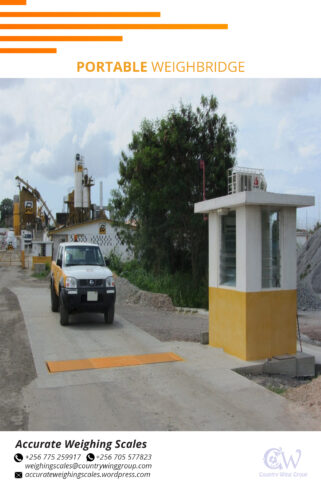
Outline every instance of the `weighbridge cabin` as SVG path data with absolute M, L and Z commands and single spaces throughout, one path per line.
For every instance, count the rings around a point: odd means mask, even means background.
M 228 353 L 245 360 L 257 360 L 279 355 L 296 353 L 296 208 L 314 205 L 314 197 L 274 193 L 248 187 L 252 191 L 241 191 L 218 198 L 195 203 L 195 213 L 208 214 L 209 240 L 209 345 L 222 348 Z

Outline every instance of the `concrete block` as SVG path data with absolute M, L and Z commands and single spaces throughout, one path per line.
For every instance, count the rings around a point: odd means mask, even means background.
M 205 345 L 209 344 L 209 333 L 207 332 L 201 332 L 200 335 L 200 343 Z
M 297 352 L 296 357 L 296 376 L 299 377 L 304 377 L 315 376 L 315 357 L 303 352 Z
M 34 272 L 36 273 L 40 273 L 45 272 L 46 266 L 45 264 L 41 263 L 37 263 L 35 264 L 34 265 Z
M 266 361 L 263 366 L 263 373 L 272 374 L 286 375 L 292 377 L 304 377 L 315 376 L 315 357 L 302 352 L 298 352 L 294 355 L 286 355 L 276 356 Z
M 269 374 L 288 375 L 286 376 L 295 377 L 296 375 L 296 359 L 295 355 L 284 355 L 275 357 L 269 359 L 264 363 L 263 368 L 263 372 Z

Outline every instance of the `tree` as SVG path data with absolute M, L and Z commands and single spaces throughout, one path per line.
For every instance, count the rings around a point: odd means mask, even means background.
M 4 199 L 3 199 L 0 205 L 0 221 L 2 225 L 5 225 L 6 219 L 7 219 L 13 215 L 13 202 L 10 198 L 6 198 Z
M 127 220 L 136 224 L 136 234 L 125 233 L 125 239 L 134 249 L 136 255 L 146 267 L 157 273 L 163 270 L 172 272 L 181 271 L 191 271 L 195 281 L 207 271 L 207 225 L 202 216 L 194 213 L 194 203 L 202 200 L 202 172 L 200 168 L 200 158 L 206 162 L 206 199 L 227 194 L 227 169 L 233 166 L 236 143 L 236 127 L 228 123 L 225 115 L 219 116 L 217 112 L 218 105 L 216 97 L 207 98 L 203 96 L 199 105 L 194 112 L 191 105 L 180 104 L 179 110 L 171 109 L 166 118 L 154 121 L 143 120 L 139 132 L 133 132 L 132 140 L 129 145 L 130 155 L 122 152 L 119 166 L 120 178 L 118 182 L 119 189 L 113 191 L 109 209 L 114 220 L 122 222 Z

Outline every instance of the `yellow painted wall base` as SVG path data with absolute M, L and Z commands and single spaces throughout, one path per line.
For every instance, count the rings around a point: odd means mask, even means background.
M 34 269 L 34 264 L 40 264 L 38 263 L 44 264 L 48 263 L 50 267 L 50 265 L 52 260 L 52 257 L 50 256 L 33 256 L 32 259 L 32 269 Z
M 211 346 L 223 348 L 227 353 L 248 361 L 268 358 L 283 354 L 294 354 L 296 350 L 296 290 L 287 290 L 252 292 L 247 293 L 226 289 L 209 287 L 209 342 Z

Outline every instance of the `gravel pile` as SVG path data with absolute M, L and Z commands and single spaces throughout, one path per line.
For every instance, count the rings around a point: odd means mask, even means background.
M 298 309 L 310 311 L 311 310 L 321 310 L 321 228 L 312 234 L 312 235 L 300 251 L 298 258 Z
M 308 311 L 321 310 L 321 301 L 319 297 L 315 294 L 312 288 L 309 283 L 302 281 L 298 281 L 297 297 L 297 301 L 298 309 L 302 311 Z
M 153 293 L 141 290 L 132 284 L 126 279 L 121 277 L 117 277 L 116 280 L 117 297 L 116 298 L 118 303 L 122 303 L 140 305 L 151 307 L 168 311 L 175 311 L 175 308 L 170 297 L 168 295 L 159 293 Z
M 314 379 L 309 383 L 296 388 L 292 388 L 287 390 L 285 394 L 286 397 L 291 400 L 301 404 L 314 418 L 321 419 L 321 376 L 317 377 L 319 378 Z

